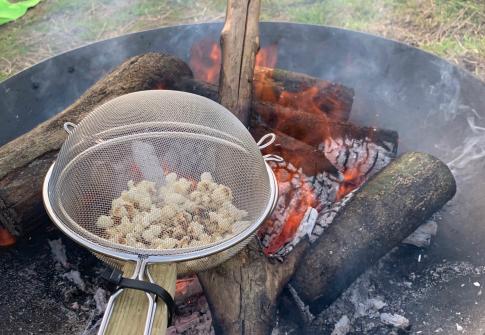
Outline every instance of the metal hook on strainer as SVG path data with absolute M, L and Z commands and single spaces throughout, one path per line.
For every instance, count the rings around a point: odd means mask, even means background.
M 275 140 L 271 133 L 256 143 L 242 123 L 224 107 L 206 98 L 188 93 L 162 90 L 131 93 L 114 99 L 98 107 L 74 128 L 68 127 L 71 133 L 59 152 L 57 160 L 48 171 L 43 188 L 44 204 L 51 219 L 63 232 L 110 264 L 133 264 L 132 280 L 155 283 L 155 272 L 149 270 L 156 266 L 165 268 L 163 276 L 157 272 L 157 282 L 164 281 L 167 290 L 175 284 L 176 275 L 197 272 L 217 265 L 234 255 L 245 246 L 274 208 L 277 197 L 276 179 L 266 161 L 281 159 L 273 155 L 262 156 L 261 151 Z M 224 205 L 244 212 L 247 217 L 241 221 L 231 221 L 229 230 L 216 239 L 201 238 L 213 230 L 211 218 L 197 221 L 199 229 L 194 234 L 202 234 L 186 245 L 156 247 L 146 242 L 145 237 L 136 235 L 130 244 L 123 238 L 112 238 L 97 223 L 100 217 L 112 213 L 112 202 L 123 194 L 134 180 L 152 182 L 155 188 L 153 208 L 158 212 L 167 204 L 168 198 L 161 198 L 164 175 L 174 173 L 191 185 L 209 173 L 220 189 L 230 190 L 232 204 Z M 130 328 L 114 330 L 113 323 L 123 303 L 123 288 L 111 296 L 98 334 L 130 333 Z M 196 217 L 170 218 L 171 228 L 151 236 L 160 239 L 177 238 L 175 231 L 183 230 L 187 234 Z M 122 221 L 132 223 L 136 218 L 125 209 L 135 210 L 143 217 L 141 226 L 151 230 L 150 212 L 135 201 L 138 207 L 125 207 Z M 153 290 L 146 294 L 149 304 L 144 329 L 144 335 L 150 334 L 154 325 L 157 300 Z M 214 207 L 209 204 L 197 207 L 198 218 L 217 217 Z M 118 227 L 122 223 L 108 219 L 109 226 Z

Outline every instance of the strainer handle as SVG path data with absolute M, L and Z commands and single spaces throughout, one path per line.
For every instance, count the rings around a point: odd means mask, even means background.
M 276 139 L 276 135 L 273 133 L 268 133 L 261 137 L 257 144 L 260 150 L 261 150 L 267 147 L 273 143 Z
M 276 135 L 273 133 L 268 133 L 261 137 L 257 144 L 260 150 L 261 150 L 269 146 L 274 143 L 276 139 Z M 277 162 L 284 162 L 283 158 L 277 155 L 273 154 L 268 154 L 263 156 L 263 157 L 266 162 L 270 161 Z
M 279 163 L 284 162 L 284 160 L 281 156 L 273 154 L 266 154 L 268 155 L 264 155 L 263 157 L 266 162 L 271 161 Z
M 148 300 L 148 306 L 146 315 L 141 315 L 140 311 L 146 310 L 141 305 L 146 303 L 139 292 L 129 289 L 128 290 L 118 289 L 110 298 L 97 335 L 130 335 L 139 331 L 142 327 L 144 330 L 143 335 L 160 334 L 165 334 L 167 326 L 168 314 L 167 306 L 163 303 L 158 305 L 154 294 L 145 293 Z M 154 264 L 150 265 L 144 260 L 138 260 L 136 264 L 135 270 L 133 270 L 133 262 L 124 267 L 124 272 L 133 272 L 131 279 L 146 280 L 152 283 L 159 284 L 167 289 L 172 296 L 174 296 L 176 276 L 176 264 Z

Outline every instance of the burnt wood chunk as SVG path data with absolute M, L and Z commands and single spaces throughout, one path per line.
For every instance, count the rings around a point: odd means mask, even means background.
M 333 302 L 358 276 L 413 232 L 453 197 L 456 191 L 456 183 L 450 170 L 443 162 L 430 155 L 412 151 L 401 156 L 372 178 L 357 191 L 337 214 L 330 225 L 306 252 L 299 263 L 291 283 L 302 299 L 315 310 L 319 310 Z
M 225 23 L 221 33 L 221 49 L 222 59 L 219 89 L 220 103 L 227 108 L 246 125 L 249 119 L 252 97 L 252 82 L 254 70 L 256 54 L 259 48 L 259 17 L 261 2 L 260 0 L 228 0 Z
M 68 121 L 78 123 L 94 108 L 115 97 L 132 92 L 159 88 L 162 85 L 172 85 L 178 78 L 192 75 L 190 68 L 182 61 L 171 56 L 155 53 L 149 53 L 144 55 L 133 57 L 126 61 L 105 77 L 96 83 L 75 102 L 62 112 L 42 123 L 26 134 L 0 147 L 0 223 L 15 235 L 20 235 L 25 227 L 32 228 L 37 224 L 44 215 L 41 193 L 41 185 L 49 167 L 55 159 L 57 153 L 68 135 L 63 129 L 63 124 Z

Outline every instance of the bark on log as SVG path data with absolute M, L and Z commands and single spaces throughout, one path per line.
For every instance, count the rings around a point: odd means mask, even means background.
M 269 133 L 275 133 L 276 139 L 273 145 L 261 151 L 265 154 L 275 154 L 285 158 L 289 162 L 295 166 L 300 167 L 307 176 L 313 176 L 320 172 L 325 171 L 338 176 L 338 171 L 330 162 L 321 151 L 317 150 L 313 147 L 284 134 L 277 130 L 255 124 L 251 126 L 250 132 L 256 140 Z
M 320 310 L 336 299 L 356 278 L 410 234 L 453 197 L 456 191 L 456 183 L 448 167 L 435 157 L 422 153 L 406 153 L 393 162 L 359 189 L 335 218 L 323 234 L 305 253 L 292 279 L 291 283 L 303 300 L 315 310 Z
M 219 88 L 220 102 L 241 120 L 244 124 L 248 124 L 252 98 L 252 82 L 253 78 L 256 53 L 259 48 L 259 24 L 260 0 L 228 0 L 227 5 L 226 19 L 221 34 L 221 45 L 222 59 Z
M 49 167 L 54 160 L 59 149 L 66 138 L 66 134 L 62 126 L 66 121 L 77 123 L 97 106 L 115 97 L 132 92 L 157 88 L 163 83 L 167 85 L 172 84 L 179 78 L 192 75 L 190 68 L 182 61 L 171 56 L 154 53 L 150 53 L 131 58 L 119 66 L 115 70 L 95 84 L 74 103 L 65 110 L 44 122 L 26 134 L 8 143 L 0 148 L 0 223 L 12 233 L 19 236 L 22 232 L 21 223 L 25 223 L 31 228 L 38 224 L 44 213 L 41 194 L 41 186 L 45 175 Z

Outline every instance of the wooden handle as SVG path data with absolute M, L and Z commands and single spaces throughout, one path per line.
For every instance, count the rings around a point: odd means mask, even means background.
M 149 301 L 145 293 L 141 291 L 130 289 L 124 289 L 120 296 L 116 299 L 113 311 L 107 329 L 106 334 L 111 335 L 142 335 L 144 331 L 148 311 Z M 148 265 L 148 270 L 156 284 L 162 287 L 174 297 L 175 292 L 176 276 L 176 264 L 172 264 L 152 264 Z M 152 335 L 165 335 L 167 327 L 167 307 L 164 302 L 159 299 L 157 305 L 152 330 Z M 129 262 L 123 267 L 123 272 L 125 277 L 131 277 L 135 268 L 135 263 Z

